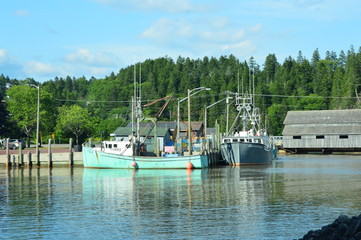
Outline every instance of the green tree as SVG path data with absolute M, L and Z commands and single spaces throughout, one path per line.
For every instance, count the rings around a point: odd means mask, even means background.
M 319 51 L 318 48 L 314 51 L 311 62 L 312 66 L 316 66 L 316 65 L 321 58 L 320 57 Z
M 266 119 L 267 125 L 267 129 L 269 132 L 269 134 L 276 136 L 282 135 L 283 123 L 284 120 L 287 112 L 287 110 L 285 106 L 281 104 L 275 104 L 268 108 L 268 110 Z
M 266 58 L 264 65 L 264 70 L 266 77 L 266 82 L 268 83 L 272 83 L 274 79 L 276 71 L 279 66 L 279 62 L 278 64 L 277 59 L 275 55 L 276 54 L 269 54 Z
M 27 85 L 17 85 L 13 86 L 7 90 L 7 94 L 8 98 L 6 103 L 7 109 L 11 115 L 11 121 L 21 128 L 24 133 L 28 138 L 28 147 L 30 143 L 30 137 L 32 133 L 35 133 L 37 122 L 37 107 L 38 89 Z M 52 95 L 44 90 L 40 86 L 40 127 L 45 131 L 51 131 L 54 125 L 54 118 L 55 112 L 54 103 L 54 99 Z
M 79 140 L 83 140 L 87 137 L 85 136 L 90 133 L 92 129 L 92 119 L 89 115 L 87 109 L 84 109 L 77 105 L 72 105 L 70 106 L 62 106 L 59 110 L 59 114 L 57 119 L 57 123 L 56 127 L 57 131 L 63 133 L 60 135 L 67 137 L 75 137 L 77 146 L 79 144 Z

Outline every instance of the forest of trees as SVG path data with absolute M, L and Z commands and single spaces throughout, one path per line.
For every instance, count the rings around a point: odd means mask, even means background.
M 0 75 L 0 137 L 26 137 L 30 140 L 34 138 L 37 103 L 37 89 L 28 85 L 40 86 L 41 134 L 45 141 L 53 135 L 57 140 L 74 137 L 76 126 L 72 129 L 64 129 L 68 125 L 65 120 L 72 122 L 81 120 L 67 119 L 63 116 L 84 115 L 87 121 L 82 127 L 86 130 L 77 132 L 77 137 L 82 141 L 89 137 L 107 138 L 117 127 L 126 125 L 130 120 L 130 103 L 134 90 L 134 80 L 141 83 L 143 105 L 169 95 L 172 99 L 159 119 L 175 121 L 177 110 L 177 99 L 185 97 L 188 90 L 202 86 L 212 89 L 208 91 L 203 91 L 192 97 L 192 120 L 202 121 L 204 117 L 204 108 L 225 97 L 226 91 L 237 92 L 249 92 L 250 76 L 254 75 L 255 82 L 256 106 L 261 109 L 263 124 L 271 135 L 282 135 L 283 122 L 288 110 L 310 110 L 351 109 L 360 107 L 358 94 L 361 90 L 361 46 L 357 52 L 352 45 L 347 53 L 327 51 L 322 59 L 317 48 L 309 61 L 300 51 L 296 58 L 288 57 L 281 64 L 274 54 L 269 54 L 261 66 L 252 58 L 242 61 L 232 55 L 215 58 L 192 59 L 180 57 L 176 60 L 166 57 L 146 61 L 121 69 L 117 74 L 113 73 L 101 79 L 80 77 L 57 78 L 41 83 L 33 79 L 12 79 L 7 76 Z M 207 126 L 212 127 L 217 120 L 221 128 L 225 132 L 226 108 L 225 101 L 207 110 Z M 152 105 L 144 108 L 144 115 L 154 117 L 165 101 L 160 101 Z M 187 120 L 186 104 L 181 103 L 181 120 Z M 236 110 L 232 108 L 230 119 L 234 118 Z M 78 114 L 68 114 L 73 111 L 82 111 Z M 20 104 L 25 108 L 18 108 Z

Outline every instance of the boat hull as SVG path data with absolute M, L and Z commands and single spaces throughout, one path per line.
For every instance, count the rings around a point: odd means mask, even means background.
M 226 143 L 221 143 L 221 152 L 224 159 L 231 165 L 237 166 L 240 165 L 262 165 L 271 164 L 273 157 L 273 150 L 269 148 L 262 144 L 249 142 L 251 143 L 243 142 L 244 143 L 238 142 L 230 142 Z
M 83 159 L 84 167 L 91 168 L 115 168 L 124 169 L 128 168 L 145 169 L 163 169 L 167 168 L 172 169 L 203 168 L 208 167 L 208 159 L 207 155 L 178 156 L 172 157 L 155 157 L 133 156 L 123 156 L 123 155 L 94 150 L 93 148 L 87 147 L 83 147 Z

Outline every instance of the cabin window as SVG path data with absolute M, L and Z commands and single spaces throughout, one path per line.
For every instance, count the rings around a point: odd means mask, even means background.
M 293 139 L 301 139 L 301 136 L 293 136 Z
M 240 139 L 240 142 L 244 142 L 244 139 Z
M 233 139 L 233 142 L 237 142 L 237 139 Z
M 117 144 L 114 144 L 114 148 L 117 148 Z
M 348 135 L 340 135 L 339 138 L 342 139 L 348 139 Z
M 316 139 L 324 139 L 326 137 L 323 135 L 316 135 Z

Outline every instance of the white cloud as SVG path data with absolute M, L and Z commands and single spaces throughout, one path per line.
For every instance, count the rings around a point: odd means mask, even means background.
M 24 65 L 24 69 L 23 69 L 25 73 L 31 76 L 41 76 L 45 75 L 54 74 L 58 72 L 58 69 L 55 67 L 53 65 L 35 61 L 30 61 L 32 62 L 29 62 Z
M 252 26 L 249 28 L 251 32 L 259 32 L 262 28 L 263 27 L 262 24 L 257 24 L 253 26 Z
M 79 49 L 74 53 L 68 54 L 65 59 L 69 62 L 80 64 L 93 65 L 105 65 L 105 66 L 114 64 L 113 61 L 112 57 L 107 54 L 103 53 L 93 53 L 89 50 L 84 48 L 80 49 Z
M 297 0 L 293 2 L 295 3 L 294 4 L 297 8 L 302 7 L 300 8 L 313 9 L 317 9 L 324 5 L 324 0 Z
M 191 3 L 187 0 L 133 0 L 134 5 L 135 5 L 139 8 L 141 8 L 147 10 L 162 10 L 168 12 L 181 12 L 192 11 L 193 7 Z
M 247 54 L 245 55 L 249 55 L 250 54 L 258 48 L 251 42 L 249 41 L 242 41 L 244 42 L 240 42 L 229 44 L 227 44 L 221 45 L 221 49 L 224 51 L 230 51 L 239 53 L 242 52 Z
M 180 37 L 186 38 L 187 37 L 191 37 L 194 33 L 194 31 L 192 25 L 183 20 L 175 20 L 163 18 L 159 20 L 155 23 L 155 24 L 144 31 L 141 35 L 141 37 L 152 39 L 158 42 L 166 42 L 172 39 L 173 40 L 177 39 Z
M 26 77 L 31 77 L 37 80 L 42 79 L 44 80 L 49 79 L 53 79 L 56 77 L 64 77 L 68 76 L 75 77 L 85 76 L 85 77 L 89 78 L 93 76 L 99 78 L 103 77 L 110 74 L 114 69 L 108 66 L 94 66 L 85 64 L 77 63 L 66 63 L 62 62 L 57 65 L 43 63 L 41 62 L 32 61 L 27 63 L 23 67 L 23 71 Z
M 246 57 L 248 56 L 258 49 L 253 39 L 257 39 L 257 37 L 262 31 L 262 25 L 258 24 L 246 27 L 234 22 L 230 22 L 227 18 L 219 18 L 215 19 L 198 21 L 196 26 L 193 21 L 188 19 L 176 20 L 166 18 L 162 18 L 156 22 L 142 33 L 141 37 L 149 40 L 160 47 L 165 47 L 182 50 L 187 48 L 195 54 L 221 55 L 226 54 L 241 54 Z M 215 24 L 218 19 L 222 19 L 219 24 Z
M 323 21 L 331 21 L 335 19 L 342 19 L 346 18 L 356 15 L 359 8 L 355 7 L 353 8 L 349 6 L 359 6 L 359 0 L 346 0 L 342 1 L 336 0 L 277 0 L 254 0 L 246 2 L 245 9 L 257 9 L 257 17 L 261 18 L 265 17 L 277 19 L 292 20 L 296 19 L 308 21 L 312 20 Z
M 162 11 L 171 13 L 184 12 L 202 11 L 207 7 L 203 5 L 194 5 L 191 1 L 187 0 L 92 0 L 92 1 L 111 6 L 112 7 L 118 10 L 126 10 L 133 9 L 131 10 L 154 11 Z
M 93 76 L 99 78 L 103 77 L 110 74 L 112 72 L 112 68 L 110 67 L 103 67 L 84 65 L 79 65 L 65 64 L 61 66 L 62 70 L 62 74 L 60 74 L 64 76 L 66 75 L 79 77 L 82 76 L 89 78 Z
M 0 49 L 0 63 L 3 62 L 7 61 L 8 58 L 7 51 L 3 49 Z
M 29 16 L 29 12 L 26 10 L 18 10 L 15 12 L 15 16 L 21 16 L 22 17 Z

